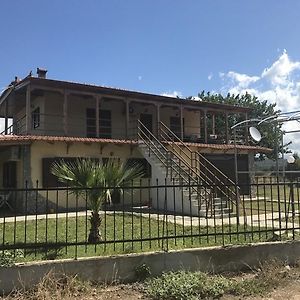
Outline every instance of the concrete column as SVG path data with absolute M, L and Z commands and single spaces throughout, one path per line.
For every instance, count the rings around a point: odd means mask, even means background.
M 95 101 L 95 106 L 96 122 L 96 137 L 99 137 L 100 132 L 99 123 L 99 114 L 100 102 L 101 98 L 100 96 L 96 96 Z
M 6 99 L 5 102 L 5 132 L 4 130 L 6 136 L 8 133 L 8 99 Z
M 208 142 L 208 138 L 207 125 L 207 112 L 208 111 L 204 110 L 204 139 L 206 144 Z
M 181 133 L 181 139 L 183 142 L 184 136 L 184 131 L 183 116 L 183 108 L 181 104 L 180 109 L 180 117 Z
M 199 136 L 201 139 L 201 111 L 199 111 Z
M 64 96 L 63 109 L 63 125 L 64 135 L 67 136 L 68 136 L 68 94 L 65 90 L 64 92 Z
M 156 105 L 157 113 L 157 137 L 159 137 L 160 120 L 160 104 L 158 104 Z
M 212 116 L 212 134 L 215 135 L 215 113 L 213 113 Z
M 31 121 L 32 123 L 31 116 L 31 89 L 30 85 L 28 85 L 26 91 L 26 107 L 25 112 L 26 110 L 25 121 L 25 132 L 26 134 L 30 134 L 31 132 L 31 125 L 32 127 Z
M 125 122 L 126 130 L 126 139 L 129 139 L 130 137 L 130 127 L 129 129 L 130 125 L 130 119 L 129 110 L 130 100 L 129 102 L 126 98 L 125 100 L 125 112 L 126 118 Z
M 225 138 L 226 144 L 229 144 L 229 126 L 228 119 L 229 115 L 227 111 L 225 114 Z

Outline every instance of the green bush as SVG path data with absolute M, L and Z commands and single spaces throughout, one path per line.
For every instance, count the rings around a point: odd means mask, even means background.
M 182 300 L 199 299 L 199 295 L 202 298 L 209 298 L 207 297 L 216 298 L 222 296 L 229 287 L 230 281 L 222 276 L 217 276 L 211 277 L 204 273 L 200 272 L 190 272 L 181 271 L 177 272 L 164 273 L 161 277 L 151 279 L 146 282 L 146 294 L 151 297 L 155 299 Z
M 145 291 L 147 295 L 153 299 L 183 300 L 196 299 L 219 298 L 225 294 L 229 294 L 243 297 L 246 296 L 262 296 L 266 294 L 281 285 L 285 284 L 290 275 L 288 270 L 282 264 L 274 262 L 265 264 L 259 271 L 251 274 L 247 274 L 247 277 L 239 276 L 235 278 L 226 277 L 219 275 L 210 275 L 200 272 L 188 272 L 184 271 L 164 273 L 162 276 L 148 279 L 145 283 Z
M 20 250 L 16 250 L 15 252 L 7 250 L 4 250 L 0 255 L 0 267 L 10 267 L 14 265 L 17 258 L 22 257 L 23 257 L 23 252 Z

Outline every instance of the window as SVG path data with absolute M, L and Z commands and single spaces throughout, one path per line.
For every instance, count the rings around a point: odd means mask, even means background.
M 99 137 L 107 138 L 111 138 L 111 111 L 109 110 L 99 110 Z
M 38 106 L 32 113 L 32 128 L 35 129 L 39 127 L 40 127 L 40 109 Z
M 62 160 L 68 163 L 70 162 L 74 162 L 79 157 L 52 157 L 50 158 L 43 158 L 42 161 L 42 185 L 44 188 L 57 187 L 61 187 L 66 186 L 66 184 L 59 181 L 57 177 L 51 173 L 52 164 L 60 162 Z M 91 158 L 97 162 L 100 159 L 96 158 Z
M 92 108 L 87 108 L 86 111 L 86 132 L 87 137 L 96 137 L 96 110 Z
M 76 158 L 70 157 L 66 158 L 62 157 L 54 157 L 52 158 L 43 158 L 42 161 L 42 185 L 44 188 L 53 187 L 59 187 L 64 186 L 66 185 L 60 182 L 59 182 L 57 177 L 51 173 L 51 169 L 53 164 L 62 160 L 64 160 L 66 162 L 71 162 L 76 160 Z
M 140 158 L 131 158 L 127 160 L 127 165 L 129 166 L 133 166 L 137 164 L 142 166 L 143 168 L 144 176 L 143 174 L 142 178 L 151 178 L 152 171 L 151 170 L 151 166 L 146 159 Z
M 99 110 L 99 137 L 106 138 L 111 138 L 111 111 L 109 110 Z M 86 111 L 86 119 L 87 137 L 97 137 L 96 120 L 96 110 L 93 108 L 87 108 Z

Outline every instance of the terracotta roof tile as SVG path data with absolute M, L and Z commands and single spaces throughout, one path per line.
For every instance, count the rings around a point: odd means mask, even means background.
M 9 144 L 13 143 L 20 144 L 25 144 L 30 143 L 35 141 L 56 142 L 65 142 L 92 143 L 107 144 L 105 143 L 118 144 L 138 144 L 138 142 L 133 140 L 115 139 L 94 138 L 78 137 L 54 136 L 45 136 L 23 135 L 0 135 L 0 144 Z M 225 151 L 228 150 L 232 150 L 236 147 L 232 144 L 211 144 L 189 143 L 184 143 L 188 146 L 196 147 L 200 149 L 210 149 L 221 150 Z M 263 147 L 243 145 L 236 145 L 237 150 L 243 150 L 257 152 L 263 152 L 267 153 L 273 150 L 268 148 Z
M 255 146 L 245 145 L 241 145 L 237 144 L 236 146 L 233 144 L 210 144 L 192 143 L 186 142 L 185 145 L 189 146 L 196 147 L 204 149 L 208 149 L 225 150 L 234 150 L 235 148 L 239 150 L 244 150 L 258 152 L 262 152 L 267 153 L 272 151 L 273 150 L 265 147 Z M 179 144 L 181 143 L 177 143 L 175 144 Z
M 138 143 L 135 141 L 130 140 L 114 139 L 93 138 L 77 137 L 55 136 L 44 136 L 24 135 L 4 135 L 0 136 L 0 145 L 1 143 L 10 142 L 21 142 L 19 143 L 26 142 L 42 141 L 51 142 L 71 142 L 92 143 L 106 143 L 123 144 L 127 144 Z

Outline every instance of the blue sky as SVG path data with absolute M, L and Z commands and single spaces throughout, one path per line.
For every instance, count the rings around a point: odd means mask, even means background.
M 1 91 L 16 75 L 23 77 L 38 66 L 47 68 L 49 78 L 91 83 L 153 93 L 186 96 L 195 95 L 202 90 L 220 92 L 244 92 L 248 90 L 262 98 L 267 98 L 274 102 L 278 102 L 279 108 L 292 109 L 300 105 L 300 86 L 299 82 L 300 70 L 300 1 L 253 0 L 249 1 L 227 0 L 188 0 L 184 1 L 174 0 L 148 1 L 144 0 L 110 1 L 90 0 L 60 0 L 42 1 L 38 0 L 16 1 L 1 0 L 0 5 L 1 16 L 0 23 L 1 42 L 0 53 L 0 87 Z

